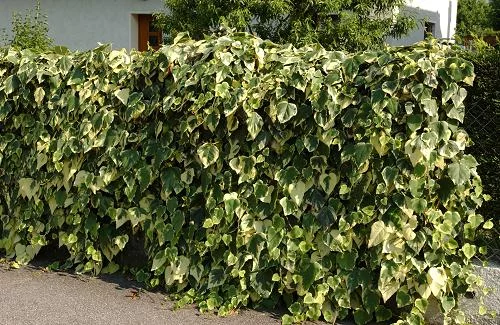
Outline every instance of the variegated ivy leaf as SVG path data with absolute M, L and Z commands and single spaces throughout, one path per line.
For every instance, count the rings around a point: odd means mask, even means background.
M 208 143 L 204 144 L 198 148 L 197 152 L 200 159 L 204 167 L 206 168 L 211 165 L 215 163 L 219 157 L 219 149 L 214 144 Z
M 296 115 L 297 115 L 297 108 L 296 104 L 287 102 L 288 101 L 282 101 L 277 104 L 276 109 L 277 107 L 277 113 L 278 121 L 281 123 L 286 123 Z
M 328 174 L 324 174 L 320 175 L 319 179 L 319 183 L 323 190 L 325 191 L 328 196 L 332 193 L 336 185 L 339 181 L 339 177 L 334 173 L 330 173 Z
M 225 207 L 226 214 L 230 217 L 232 217 L 234 213 L 240 206 L 240 201 L 237 193 L 233 192 L 234 193 L 230 193 L 224 194 L 223 198 Z
M 462 105 L 463 102 L 467 95 L 467 93 L 466 89 L 462 88 L 461 87 L 458 91 L 451 96 L 452 101 L 455 108 L 457 108 Z
M 447 281 L 447 277 L 446 272 L 443 267 L 431 267 L 428 271 L 427 276 L 427 280 L 429 284 L 430 289 L 432 293 L 435 297 L 439 297 L 440 296 L 440 292 L 445 290 L 446 285 Z
M 120 101 L 123 105 L 127 105 L 128 103 L 129 96 L 130 92 L 130 89 L 126 88 L 124 89 L 116 90 L 114 93 L 114 94 Z
M 288 199 L 286 197 L 282 197 L 279 202 L 281 206 L 283 209 L 283 213 L 285 216 L 290 215 L 296 212 L 297 208 L 296 204 L 292 201 Z
M 307 189 L 306 188 L 306 184 L 301 181 L 296 182 L 298 183 L 293 183 L 288 186 L 288 190 L 293 201 L 297 206 L 301 205 L 303 201 L 304 195 Z
M 25 197 L 29 200 L 30 200 L 38 194 L 40 187 L 40 186 L 34 179 L 30 178 L 22 178 L 18 181 L 19 187 L 19 195 L 23 197 Z
M 371 247 L 376 246 L 383 242 L 385 240 L 386 240 L 389 234 L 388 233 L 385 225 L 384 222 L 379 220 L 379 221 L 374 222 L 371 227 L 370 237 L 369 238 L 368 243 L 368 247 Z
M 461 185 L 469 181 L 470 177 L 470 170 L 469 166 L 465 163 L 461 161 L 460 162 L 456 162 L 449 165 L 448 168 L 448 174 L 453 182 L 453 183 L 457 185 Z
M 247 124 L 248 131 L 252 140 L 255 139 L 261 130 L 264 124 L 262 117 L 257 113 L 256 112 L 252 112 L 248 115 Z
M 41 104 L 44 98 L 45 94 L 45 92 L 43 88 L 39 87 L 35 89 L 34 96 L 35 102 L 39 105 Z
M 363 143 L 362 142 L 355 144 L 346 146 L 342 152 L 342 160 L 345 161 L 349 160 L 353 160 L 357 166 L 363 165 L 369 158 L 373 149 L 373 145 L 369 143 Z

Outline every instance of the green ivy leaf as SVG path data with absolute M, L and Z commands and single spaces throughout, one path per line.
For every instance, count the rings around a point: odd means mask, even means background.
M 453 163 L 448 166 L 448 174 L 453 182 L 453 183 L 457 185 L 461 185 L 469 181 L 470 175 L 470 170 L 468 166 L 464 163 L 462 162 L 455 162 L 457 163 Z
M 318 213 L 317 217 L 319 222 L 321 226 L 326 228 L 327 227 L 331 226 L 335 220 L 335 213 L 333 209 L 329 206 L 324 206 Z
M 389 320 L 392 318 L 393 314 L 391 310 L 383 306 L 379 305 L 380 306 L 377 306 L 375 311 L 376 321 L 379 322 L 384 322 Z
M 463 245 L 462 249 L 461 249 L 464 254 L 466 258 L 470 260 L 476 253 L 476 247 L 477 246 L 467 243 Z
M 357 325 L 361 325 L 368 324 L 373 318 L 373 316 L 365 310 L 363 309 L 358 309 L 353 312 L 355 322 Z
M 346 146 L 342 152 L 342 161 L 346 161 L 350 159 L 354 161 L 357 166 L 363 165 L 369 158 L 373 149 L 373 144 L 360 142 L 354 145 L 350 145 Z
M 353 80 L 356 76 L 358 72 L 359 68 L 359 64 L 356 59 L 352 58 L 347 58 L 342 64 L 343 69 L 345 74 L 348 79 Z
M 160 250 L 154 257 L 151 269 L 151 271 L 154 271 L 162 267 L 167 261 L 167 257 L 164 250 Z
M 452 296 L 442 296 L 440 300 L 441 302 L 441 306 L 443 309 L 445 313 L 449 313 L 455 306 L 455 298 Z
M 302 270 L 300 274 L 302 277 L 302 284 L 305 291 L 309 290 L 309 289 L 312 285 L 316 279 L 321 270 L 321 267 L 317 262 L 305 261 Z
M 427 201 L 424 199 L 420 198 L 416 198 L 412 200 L 412 208 L 416 213 L 421 214 L 425 212 L 427 208 Z
M 409 129 L 413 132 L 414 132 L 420 128 L 422 124 L 423 120 L 423 118 L 422 114 L 415 114 L 407 117 L 407 124 Z
M 342 269 L 347 270 L 353 270 L 354 267 L 356 263 L 356 260 L 358 256 L 357 250 L 353 250 L 353 251 L 337 254 L 336 259 L 337 263 Z
M 208 286 L 207 288 L 209 289 L 220 286 L 223 284 L 226 278 L 225 272 L 222 268 L 218 267 L 216 267 L 211 269 L 208 278 Z

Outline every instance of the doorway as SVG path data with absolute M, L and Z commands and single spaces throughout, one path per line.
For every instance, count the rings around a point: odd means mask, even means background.
M 138 17 L 139 32 L 138 35 L 138 51 L 148 51 L 148 45 L 155 50 L 159 49 L 162 43 L 162 31 L 156 28 L 153 23 L 153 14 L 139 14 Z

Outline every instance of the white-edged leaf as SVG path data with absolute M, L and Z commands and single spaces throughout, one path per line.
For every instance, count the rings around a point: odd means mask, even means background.
M 114 92 L 114 94 L 124 105 L 127 105 L 130 92 L 131 91 L 127 88 L 123 89 L 117 90 Z
M 215 163 L 217 160 L 219 156 L 219 150 L 214 144 L 208 143 L 204 143 L 197 151 L 198 155 L 201 161 L 205 168 Z
M 376 222 L 372 224 L 371 231 L 368 243 L 368 247 L 371 247 L 376 246 L 383 242 L 387 237 L 388 233 L 387 232 L 386 227 L 383 221 L 376 221 Z
M 255 112 L 251 112 L 248 116 L 247 123 L 247 128 L 252 140 L 256 138 L 262 128 L 264 123 L 262 118 L 259 114 Z
M 297 114 L 297 107 L 295 104 L 287 102 L 288 101 L 282 101 L 277 104 L 277 116 L 280 123 L 285 123 L 287 122 Z
M 42 103 L 45 95 L 45 92 L 43 88 L 39 87 L 37 87 L 34 93 L 34 98 L 36 103 L 39 105 Z
M 305 192 L 306 192 L 306 186 L 304 182 L 300 181 L 296 182 L 298 183 L 293 183 L 289 185 L 288 189 L 291 197 L 297 206 L 300 206 L 303 200 Z

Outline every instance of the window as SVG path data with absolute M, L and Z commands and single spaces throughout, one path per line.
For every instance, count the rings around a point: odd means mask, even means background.
M 435 33 L 435 26 L 436 24 L 432 22 L 425 22 L 424 27 L 424 38 L 428 38 L 427 37 L 429 34 L 434 35 Z
M 155 28 L 153 21 L 153 16 L 150 14 L 138 14 L 139 31 L 138 35 L 139 39 L 138 44 L 138 51 L 146 51 L 148 48 L 148 43 L 153 49 L 157 50 L 161 46 L 162 40 L 162 31 Z

